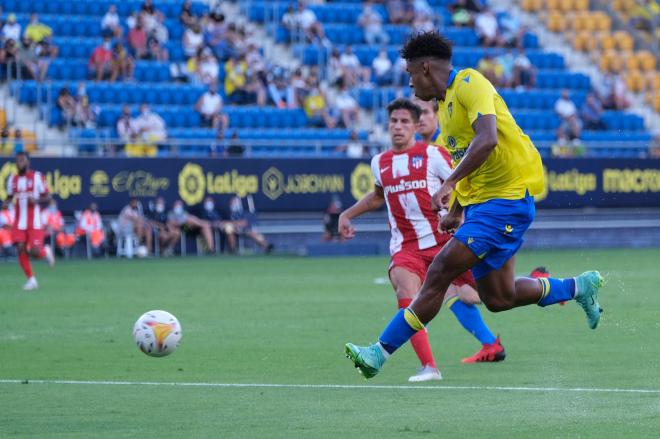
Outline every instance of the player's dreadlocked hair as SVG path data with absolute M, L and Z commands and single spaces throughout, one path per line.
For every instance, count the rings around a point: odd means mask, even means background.
M 419 33 L 414 35 L 408 39 L 401 51 L 401 57 L 408 61 L 420 58 L 427 57 L 437 58 L 443 60 L 450 60 L 452 56 L 452 43 L 446 38 L 441 35 L 436 31 L 428 31 L 430 32 Z
M 418 122 L 421 115 L 421 108 L 411 100 L 406 98 L 397 98 L 388 104 L 387 109 L 389 115 L 391 115 L 393 111 L 400 109 L 408 110 L 410 113 L 414 122 Z

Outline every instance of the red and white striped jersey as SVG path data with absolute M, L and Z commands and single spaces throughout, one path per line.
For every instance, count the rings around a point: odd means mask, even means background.
M 32 204 L 28 202 L 28 197 L 31 196 L 35 199 L 39 199 L 43 195 L 48 193 L 48 188 L 44 176 L 38 171 L 29 170 L 25 175 L 13 175 L 8 178 L 7 186 L 7 194 L 13 197 L 15 208 L 15 222 L 14 227 L 19 230 L 37 229 L 42 229 L 41 210 L 39 204 Z
M 412 147 L 402 152 L 387 151 L 374 156 L 371 163 L 372 171 L 376 184 L 382 187 L 386 201 L 391 232 L 390 251 L 392 255 L 405 248 L 412 250 L 423 250 L 448 241 L 438 229 L 439 218 L 437 211 L 432 209 L 432 195 L 439 190 L 441 183 L 451 174 L 450 158 L 445 149 L 419 142 Z

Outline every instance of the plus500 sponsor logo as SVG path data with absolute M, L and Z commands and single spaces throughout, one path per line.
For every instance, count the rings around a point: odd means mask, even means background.
M 392 194 L 409 191 L 417 189 L 424 189 L 428 186 L 426 180 L 419 180 L 407 181 L 401 180 L 399 184 L 395 185 L 389 185 L 384 188 L 384 195 Z

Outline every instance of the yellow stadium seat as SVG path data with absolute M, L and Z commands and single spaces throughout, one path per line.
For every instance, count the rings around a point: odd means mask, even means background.
M 634 43 L 632 36 L 628 32 L 624 31 L 616 31 L 613 35 L 618 49 L 623 50 L 628 50 L 628 51 L 633 49 Z
M 7 121 L 6 112 L 4 109 L 0 109 L 0 128 L 2 128 L 6 127 Z
M 573 43 L 576 50 L 586 52 L 591 52 L 596 49 L 597 41 L 598 40 L 594 39 L 590 32 L 585 31 L 577 33 L 574 39 Z
M 548 20 L 547 25 L 548 29 L 553 32 L 559 32 L 563 31 L 566 27 L 566 19 L 560 13 L 556 12 L 551 12 L 548 16 Z
M 611 50 L 615 48 L 615 41 L 611 34 L 606 33 L 600 36 L 600 49 L 603 51 L 607 50 Z
M 575 10 L 574 9 L 574 4 L 573 0 L 560 0 L 559 3 L 559 8 L 560 10 L 566 12 Z
M 609 32 L 611 28 L 611 19 L 608 15 L 601 11 L 593 12 L 592 16 L 595 21 L 595 30 L 605 32 Z
M 640 72 L 636 70 L 632 70 L 627 73 L 625 77 L 626 84 L 628 89 L 636 93 L 641 92 L 644 88 L 644 80 L 643 76 Z
M 522 3 L 522 9 L 528 12 L 534 12 L 539 10 L 541 6 L 541 1 L 539 0 L 523 0 Z
M 650 51 L 646 50 L 642 50 L 637 53 L 637 58 L 640 69 L 644 71 L 654 71 L 656 67 L 656 59 L 654 55 Z
M 575 0 L 574 3 L 574 9 L 580 11 L 585 11 L 588 9 L 589 5 L 589 0 Z
M 546 2 L 546 6 L 547 10 L 551 11 L 555 11 L 559 10 L 560 6 L 560 0 L 547 0 Z
M 653 107 L 656 112 L 660 112 L 660 93 L 656 93 L 653 97 Z
M 639 63 L 636 54 L 632 53 L 626 56 L 625 57 L 625 61 L 626 69 L 629 71 L 635 71 L 639 69 Z
M 660 72 L 656 72 L 653 79 L 653 90 L 656 92 L 660 92 Z
M 37 150 L 36 137 L 35 133 L 31 131 L 26 130 L 22 130 L 22 137 L 25 150 L 31 153 Z

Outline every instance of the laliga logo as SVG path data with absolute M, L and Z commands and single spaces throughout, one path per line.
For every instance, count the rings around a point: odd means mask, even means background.
M 274 200 L 281 196 L 284 190 L 284 176 L 276 167 L 272 167 L 265 171 L 262 177 L 262 189 L 264 193 L 269 199 Z
M 373 179 L 370 166 L 365 163 L 359 163 L 353 171 L 351 175 L 351 194 L 357 201 L 370 192 L 373 186 Z
M 109 184 L 109 176 L 105 171 L 101 170 L 97 170 L 91 175 L 90 180 L 90 192 L 93 196 L 98 197 L 104 197 L 108 195 L 110 191 Z
M 202 168 L 200 165 L 192 163 L 187 163 L 181 171 L 178 178 L 179 194 L 182 200 L 188 205 L 192 205 L 200 203 L 203 199 L 205 195 L 205 176 Z
M 6 184 L 8 180 L 9 176 L 10 176 L 16 173 L 16 167 L 14 163 L 10 161 L 6 161 L 0 169 L 0 200 L 5 200 L 7 196 Z

